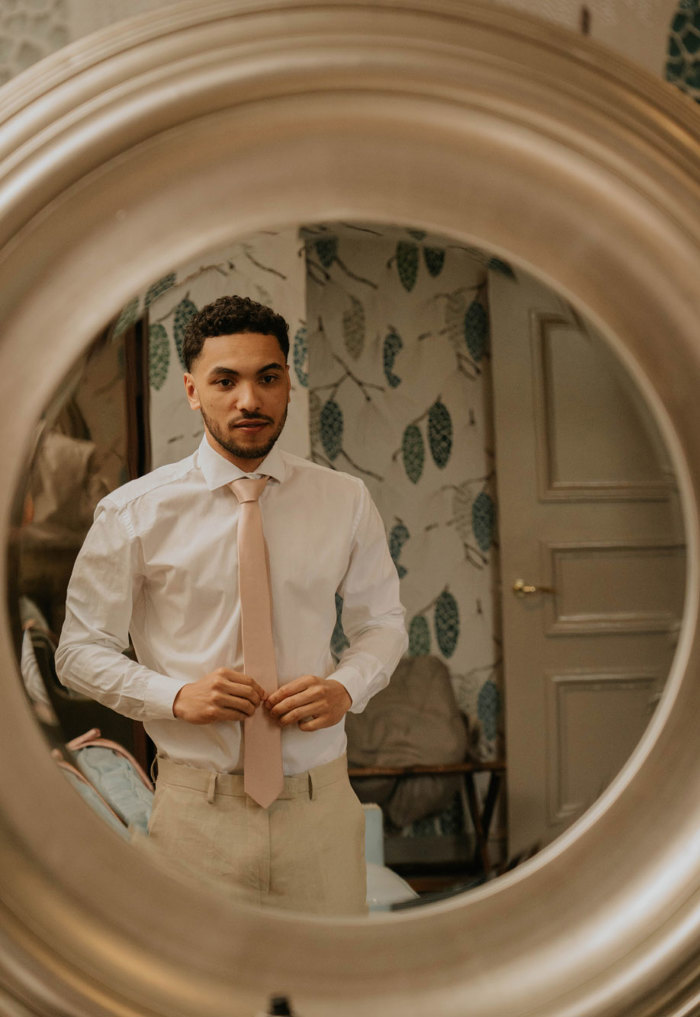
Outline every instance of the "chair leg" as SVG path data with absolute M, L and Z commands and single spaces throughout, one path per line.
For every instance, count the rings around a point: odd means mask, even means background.
M 484 875 L 488 876 L 491 866 L 487 840 L 487 834 L 485 834 L 474 781 L 473 773 L 464 773 L 469 809 L 476 837 L 476 846 L 473 858 L 474 863 L 480 862 Z

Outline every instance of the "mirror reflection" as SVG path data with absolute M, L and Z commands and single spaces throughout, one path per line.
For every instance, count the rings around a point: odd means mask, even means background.
M 227 708 L 280 719 L 300 707 L 282 729 L 286 773 L 313 773 L 293 786 L 304 801 L 303 817 L 278 835 L 317 848 L 334 831 L 327 874 L 305 848 L 298 872 L 277 877 L 281 893 L 257 902 L 331 914 L 362 911 L 366 876 L 369 911 L 413 907 L 476 886 L 541 849 L 586 810 L 624 764 L 650 718 L 672 660 L 683 603 L 685 554 L 676 487 L 666 451 L 644 399 L 607 345 L 567 302 L 524 272 L 483 251 L 409 227 L 333 223 L 259 234 L 173 271 L 131 301 L 74 368 L 41 422 L 27 483 L 11 597 L 20 604 L 21 669 L 27 691 L 67 777 L 116 830 L 151 852 L 159 834 L 201 856 L 201 831 L 221 812 L 224 832 L 249 824 L 249 846 L 243 860 L 212 846 L 219 868 L 204 869 L 180 847 L 163 862 L 206 881 L 223 878 L 237 896 L 259 877 L 268 832 L 252 823 L 250 799 L 241 789 L 240 716 L 205 724 L 202 713 L 172 720 L 174 693 L 225 666 Z M 235 677 L 245 671 L 236 552 L 239 506 L 234 500 L 229 519 L 187 501 L 148 500 L 129 518 L 124 493 L 95 547 L 88 585 L 73 584 L 71 616 L 92 629 L 92 646 L 118 636 L 123 663 L 92 655 L 102 703 L 92 700 L 84 678 L 66 689 L 55 677 L 55 650 L 66 612 L 66 587 L 98 502 L 127 482 L 195 455 L 216 427 L 221 388 L 270 386 L 269 405 L 235 409 L 236 451 L 209 442 L 209 494 L 221 494 L 230 462 L 256 469 L 286 407 L 286 375 L 269 324 L 246 326 L 272 343 L 233 351 L 212 332 L 187 370 L 186 329 L 203 307 L 233 293 L 275 309 L 289 324 L 289 412 L 273 451 L 271 488 L 259 497 L 270 557 L 277 664 L 287 682 L 306 672 L 340 681 L 331 700 L 310 682 L 275 702 Z M 269 500 L 291 462 L 304 480 L 275 527 Z M 346 769 L 364 807 L 366 859 L 355 879 L 351 872 L 362 818 L 343 784 Z M 316 491 L 308 462 L 358 479 Z M 317 828 L 308 811 L 328 788 L 344 788 Z M 157 813 L 150 780 L 157 744 L 162 755 Z M 406 643 L 397 634 L 394 584 L 405 609 Z M 163 835 L 164 815 L 173 811 L 189 820 Z M 318 903 L 315 886 L 335 883 L 330 904 Z M 348 741 L 340 785 L 328 777 L 345 748 Z M 58 668 L 79 669 L 66 652 Z M 155 691 L 138 692 L 155 671 Z M 162 805 L 167 770 L 171 809 Z M 168 483 L 188 487 L 174 468 Z M 274 812 L 287 811 L 288 799 L 275 799 Z

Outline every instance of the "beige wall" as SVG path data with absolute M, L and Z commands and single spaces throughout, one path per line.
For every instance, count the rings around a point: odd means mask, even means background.
M 678 5 L 676 0 L 589 0 L 584 4 L 576 0 L 502 0 L 503 5 L 518 11 L 535 15 L 574 31 L 580 31 L 583 7 L 589 10 L 590 37 L 611 47 L 624 56 L 639 63 L 655 74 L 663 75 L 669 26 L 673 15 Z
M 0 83 L 4 81 L 65 44 L 123 19 L 174 5 L 160 0 L 2 0 L 0 7 Z M 585 5 L 577 0 L 501 0 L 502 5 L 540 17 L 574 31 L 581 31 L 582 10 L 585 6 L 590 14 L 590 37 L 610 46 L 623 55 L 640 63 L 655 74 L 663 75 L 669 26 L 679 0 L 589 0 Z

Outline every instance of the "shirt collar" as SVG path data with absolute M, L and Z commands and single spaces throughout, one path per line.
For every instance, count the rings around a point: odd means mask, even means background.
M 204 477 L 207 488 L 211 491 L 223 486 L 228 485 L 240 477 L 266 475 L 279 482 L 283 481 L 285 477 L 285 466 L 282 452 L 276 444 L 262 462 L 254 473 L 250 474 L 240 469 L 212 448 L 205 434 L 202 438 L 198 451 L 198 464 Z

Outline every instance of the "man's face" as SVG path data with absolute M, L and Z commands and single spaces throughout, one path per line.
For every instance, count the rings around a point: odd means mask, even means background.
M 201 411 L 209 444 L 226 458 L 246 472 L 253 472 L 274 445 L 285 423 L 291 385 L 288 368 L 276 337 L 254 333 L 240 334 L 207 338 L 200 354 L 184 378 L 187 396 L 191 409 Z

